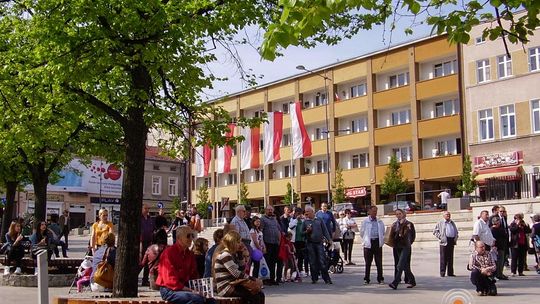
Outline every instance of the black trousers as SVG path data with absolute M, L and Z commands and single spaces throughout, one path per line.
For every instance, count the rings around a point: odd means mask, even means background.
M 298 271 L 304 271 L 308 272 L 309 270 L 309 262 L 307 256 L 306 247 L 306 243 L 302 241 L 298 241 L 294 243 L 296 254 Z
M 22 260 L 25 254 L 24 249 L 22 246 L 13 246 L 10 250 L 7 255 L 6 267 L 10 266 L 11 261 L 15 261 L 15 266 L 17 267 L 21 267 L 22 265 Z
M 384 281 L 383 273 L 382 256 L 382 248 L 379 243 L 379 239 L 371 239 L 371 248 L 364 248 L 365 272 L 364 280 L 370 283 L 370 272 L 373 259 L 375 259 L 375 262 L 377 270 L 377 281 L 380 282 Z
M 279 252 L 279 244 L 275 244 L 265 243 L 267 252 L 264 256 L 270 271 L 270 281 L 280 282 L 282 278 L 283 270 L 283 262 L 278 258 Z
M 442 277 L 446 274 L 450 275 L 454 275 L 453 261 L 454 259 L 454 248 L 456 243 L 454 238 L 447 237 L 447 245 L 445 246 L 440 245 L 440 273 Z
M 473 269 L 471 273 L 470 279 L 472 284 L 476 286 L 476 291 L 479 292 L 488 292 L 492 284 L 493 285 L 494 284 L 492 280 L 487 276 L 482 274 L 478 269 Z
M 265 296 L 263 292 L 261 291 L 254 295 L 241 285 L 237 285 L 234 287 L 234 291 L 233 296 L 242 298 L 242 303 L 253 304 L 264 304 L 265 302 Z
M 351 262 L 352 251 L 354 240 L 355 239 L 342 239 L 342 249 L 344 258 L 348 261 Z
M 60 236 L 64 236 L 65 242 L 65 244 L 66 248 L 67 248 L 69 244 L 68 243 L 69 230 L 67 226 L 68 225 L 64 225 L 63 232 L 62 230 L 62 235 Z
M 523 273 L 526 259 L 527 251 L 527 246 L 519 246 L 516 248 L 511 248 L 512 255 L 511 256 L 511 272 L 512 274 L 516 274 L 516 269 L 519 274 Z

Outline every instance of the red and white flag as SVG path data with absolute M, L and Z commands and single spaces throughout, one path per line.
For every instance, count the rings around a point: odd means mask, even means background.
M 231 170 L 231 160 L 233 152 L 232 147 L 226 145 L 223 147 L 217 147 L 216 166 L 217 166 L 216 171 L 218 173 L 229 173 Z M 226 138 L 231 138 L 234 133 L 235 124 L 229 124 L 229 131 L 225 134 Z
M 264 164 L 267 165 L 276 162 L 280 160 L 280 147 L 282 138 L 283 130 L 283 112 L 268 112 L 267 115 L 268 122 L 264 124 Z
M 197 147 L 195 153 L 196 175 L 196 177 L 204 177 L 208 176 L 211 157 L 211 150 L 208 144 L 205 144 L 207 145 Z
M 260 167 L 259 158 L 260 130 L 259 127 L 250 128 L 248 127 L 242 127 L 240 133 L 244 138 L 240 145 L 241 149 L 241 170 L 256 169 Z
M 310 156 L 312 155 L 311 146 L 311 141 L 308 135 L 303 121 L 302 112 L 302 107 L 300 101 L 290 105 L 291 128 L 292 138 L 293 155 L 293 159 L 296 159 Z
M 341 98 L 340 98 L 338 93 L 336 91 L 334 94 L 334 101 L 337 101 L 335 102 L 340 101 L 341 101 Z

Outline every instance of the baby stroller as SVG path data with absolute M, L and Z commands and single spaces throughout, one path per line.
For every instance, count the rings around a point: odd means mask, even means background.
M 90 275 L 92 272 L 92 266 L 93 256 L 86 255 L 78 269 L 78 270 L 68 292 L 69 295 L 76 284 L 77 284 L 77 288 L 78 292 L 85 291 L 90 291 Z
M 339 243 L 335 242 L 331 242 L 333 243 L 328 243 L 324 245 L 325 249 L 326 260 L 328 267 L 328 271 L 331 273 L 343 273 L 344 269 L 344 262 L 340 254 L 340 248 Z

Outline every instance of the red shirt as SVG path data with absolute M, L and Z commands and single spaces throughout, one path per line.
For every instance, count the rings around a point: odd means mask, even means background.
M 189 280 L 199 278 L 194 254 L 188 249 L 184 249 L 178 242 L 174 245 L 166 248 L 161 255 L 158 267 L 158 276 L 156 280 L 156 285 L 164 287 L 176 291 L 182 290 Z

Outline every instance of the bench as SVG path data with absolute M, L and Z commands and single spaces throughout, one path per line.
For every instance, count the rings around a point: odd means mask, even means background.
M 55 304 L 168 304 L 169 302 L 163 300 L 159 297 L 151 297 L 129 298 L 124 298 L 100 297 L 98 296 L 93 298 L 91 297 L 80 297 L 76 296 L 72 297 L 67 297 L 63 296 L 61 297 L 54 297 L 52 303 Z M 241 304 L 243 303 L 240 298 L 228 298 L 216 297 L 215 299 L 217 304 Z
M 78 268 L 81 264 L 83 260 L 82 258 L 64 258 L 60 259 L 51 259 L 48 263 L 49 268 L 53 268 L 57 270 L 62 273 L 76 273 Z M 30 257 L 24 257 L 22 260 L 22 267 L 26 269 L 34 269 L 36 266 L 36 261 Z M 0 255 L 0 264 L 7 266 L 6 264 L 7 256 L 5 255 Z M 13 260 L 10 266 L 15 265 Z

